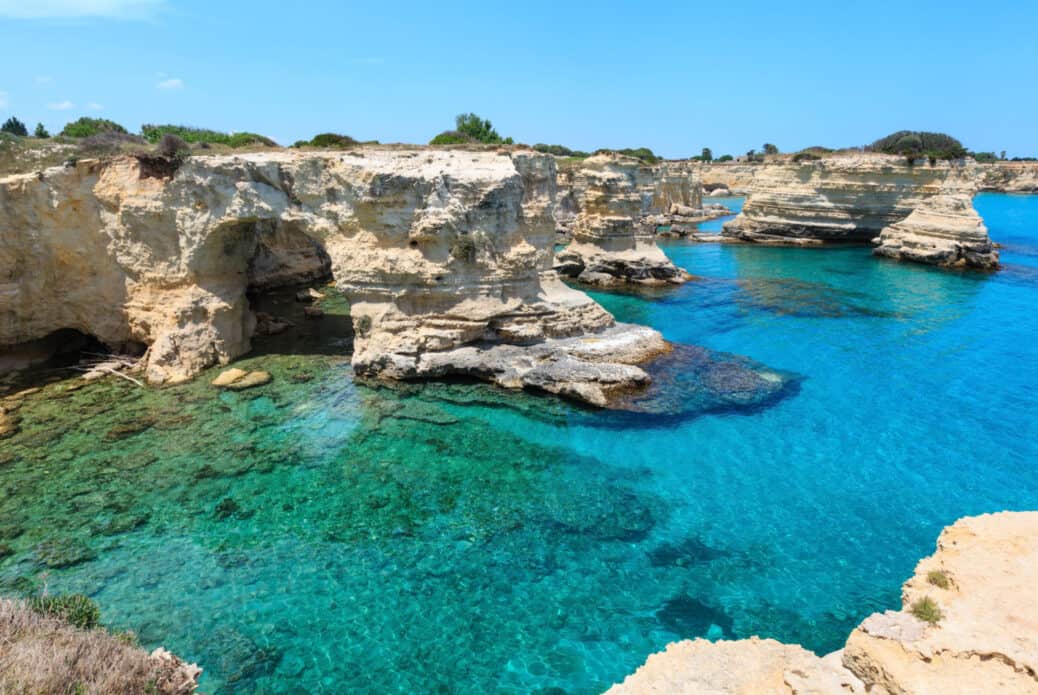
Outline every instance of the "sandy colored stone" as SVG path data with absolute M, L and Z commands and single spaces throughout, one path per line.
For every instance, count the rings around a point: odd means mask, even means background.
M 267 384 L 272 381 L 272 377 L 267 371 L 252 371 L 239 378 L 235 379 L 224 387 L 230 390 L 239 391 Z
M 412 378 L 472 371 L 472 346 L 514 345 L 509 359 L 529 361 L 525 346 L 615 329 L 613 317 L 587 296 L 565 286 L 552 269 L 556 172 L 554 157 L 524 150 L 455 149 L 388 146 L 329 152 L 274 151 L 233 155 L 192 156 L 173 172 L 133 156 L 49 169 L 42 174 L 0 178 L 0 315 L 0 352 L 68 327 L 93 335 L 112 348 L 131 342 L 147 346 L 144 374 L 150 383 L 180 383 L 207 367 L 226 363 L 249 351 L 257 323 L 245 292 L 312 282 L 330 276 L 349 301 L 355 331 L 353 365 L 360 375 L 390 378 Z M 451 351 L 464 348 L 459 367 L 452 367 Z M 644 379 L 644 371 L 613 369 L 607 379 L 622 371 Z M 659 335 L 640 331 L 636 333 L 655 345 Z
M 1032 192 L 1038 192 L 1038 162 L 1022 162 L 1001 161 L 977 165 L 980 190 L 1011 193 Z
M 650 656 L 645 664 L 623 682 L 607 691 L 608 695 L 825 695 L 865 693 L 864 685 L 837 662 L 824 659 L 796 645 L 786 645 L 774 640 L 754 638 L 745 640 L 712 642 L 700 639 L 672 643 L 662 652 Z
M 713 643 L 700 639 L 669 644 L 665 651 L 652 655 L 633 675 L 607 692 L 613 695 L 684 694 L 692 695 L 825 694 L 867 693 L 875 695 L 1038 695 L 1038 530 L 1038 512 L 1005 512 L 961 519 L 941 533 L 935 554 L 921 561 L 902 589 L 902 610 L 870 615 L 852 632 L 844 649 L 821 658 L 797 646 L 757 639 Z M 920 620 L 911 614 L 911 606 L 926 596 L 937 602 L 944 616 L 935 626 Z M 946 589 L 930 581 L 930 572 L 941 572 L 949 581 Z
M 248 371 L 238 368 L 230 368 L 220 373 L 217 378 L 211 381 L 211 385 L 219 387 L 225 387 L 244 377 L 248 374 Z
M 1038 512 L 1002 513 L 964 518 L 942 531 L 935 554 L 920 562 L 913 577 L 905 583 L 902 593 L 903 611 L 870 616 L 851 634 L 844 652 L 844 664 L 862 678 L 897 695 L 1038 694 Z M 912 604 L 925 596 L 935 600 L 945 617 L 934 627 L 909 615 Z M 928 581 L 930 571 L 943 571 L 950 581 L 949 589 L 942 589 Z
M 971 160 L 928 164 L 923 158 L 910 166 L 904 157 L 875 154 L 837 154 L 810 161 L 761 164 L 751 184 L 751 192 L 739 216 L 725 224 L 723 234 L 730 239 L 763 244 L 812 246 L 833 243 L 878 243 L 877 254 L 899 259 L 945 266 L 996 267 L 999 258 L 971 201 L 978 187 L 978 166 Z
M 656 222 L 651 217 L 666 214 L 675 206 L 687 209 L 700 208 L 701 199 L 693 168 L 686 162 L 665 162 L 650 166 L 635 158 L 612 153 L 603 153 L 564 166 L 559 172 L 560 200 L 555 219 L 568 228 L 571 243 L 556 256 L 555 266 L 560 272 L 590 284 L 680 284 L 689 278 L 688 274 L 673 264 L 656 244 L 655 235 Z

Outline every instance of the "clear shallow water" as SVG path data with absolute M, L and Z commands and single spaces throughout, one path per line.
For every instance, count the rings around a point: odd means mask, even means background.
M 378 390 L 355 383 L 333 342 L 345 323 L 332 309 L 325 333 L 284 340 L 243 363 L 272 371 L 274 383 L 243 394 L 217 393 L 204 380 L 156 393 L 116 381 L 66 393 L 69 381 L 53 384 L 21 406 L 22 432 L 0 446 L 0 591 L 84 591 L 100 603 L 106 624 L 136 630 L 146 646 L 164 645 L 206 667 L 205 692 L 600 692 L 674 638 L 762 634 L 829 652 L 867 613 L 897 605 L 900 585 L 946 524 L 967 513 L 1038 507 L 1038 209 L 1038 197 L 985 195 L 975 202 L 996 240 L 1004 242 L 1004 271 L 994 275 L 963 274 L 876 260 L 864 249 L 808 250 L 670 243 L 665 251 L 700 280 L 658 297 L 596 293 L 620 319 L 652 324 L 673 340 L 742 355 L 797 378 L 780 396 L 749 408 L 694 406 L 675 419 L 588 412 L 550 399 L 461 384 Z

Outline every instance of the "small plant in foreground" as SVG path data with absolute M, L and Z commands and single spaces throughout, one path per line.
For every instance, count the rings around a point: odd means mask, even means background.
M 942 570 L 931 570 L 927 575 L 927 579 L 929 583 L 942 589 L 949 589 L 950 583 L 947 573 Z
M 936 625 L 944 616 L 937 603 L 927 596 L 920 599 L 913 603 L 911 607 L 911 612 L 915 617 L 932 625 Z
M 29 607 L 37 613 L 61 618 L 75 627 L 86 629 L 96 627 L 100 619 L 100 610 L 96 603 L 82 594 L 71 594 L 58 596 L 39 596 L 31 598 L 28 603 Z

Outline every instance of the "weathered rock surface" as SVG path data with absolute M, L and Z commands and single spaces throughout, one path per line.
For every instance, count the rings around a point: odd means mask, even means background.
M 744 162 L 715 162 L 698 164 L 698 173 L 704 189 L 708 193 L 718 189 L 726 189 L 734 195 L 745 195 L 749 193 L 757 172 L 769 164 L 752 164 Z
M 1019 162 L 1002 161 L 982 164 L 977 165 L 979 188 L 983 191 L 1008 192 L 1006 193 L 1038 192 L 1038 162 Z
M 903 610 L 870 615 L 851 635 L 844 649 L 822 658 L 798 647 L 756 638 L 731 642 L 686 641 L 673 643 L 608 692 L 614 695 L 661 693 L 709 695 L 764 693 L 871 693 L 877 695 L 972 695 L 979 693 L 1034 695 L 1038 692 L 1038 582 L 1038 512 L 1002 513 L 963 518 L 942 532 L 934 555 L 921 561 L 902 591 Z M 935 601 L 944 617 L 932 625 L 913 616 L 911 606 L 924 597 Z
M 818 245 L 834 243 L 879 243 L 879 255 L 946 266 L 995 267 L 999 259 L 971 202 L 977 187 L 976 164 L 970 161 L 929 165 L 923 159 L 910 167 L 903 157 L 858 154 L 829 156 L 815 161 L 791 162 L 761 166 L 752 185 L 752 192 L 739 216 L 724 226 L 724 236 L 753 243 L 788 245 Z
M 842 693 L 866 693 L 864 685 L 837 661 L 822 659 L 797 645 L 788 645 L 769 639 L 752 638 L 747 640 L 710 642 L 703 639 L 689 640 L 669 644 L 665 651 L 650 656 L 645 664 L 623 682 L 607 690 L 607 695 L 831 695 Z
M 191 157 L 178 167 L 164 160 L 128 157 L 109 162 L 83 161 L 71 167 L 0 179 L 0 350 L 13 348 L 63 329 L 76 329 L 114 347 L 130 343 L 147 346 L 146 376 L 154 384 L 180 381 L 215 363 L 223 364 L 248 351 L 256 322 L 245 293 L 332 276 L 349 300 L 356 334 L 352 364 L 361 375 L 409 378 L 474 372 L 469 351 L 459 354 L 459 369 L 452 368 L 450 352 L 473 344 L 528 346 L 558 338 L 591 337 L 607 329 L 623 334 L 609 314 L 587 296 L 566 287 L 551 269 L 556 170 L 553 157 L 525 151 L 369 147 L 342 152 L 269 152 L 230 156 Z M 644 382 L 645 374 L 621 356 L 615 364 L 604 358 L 593 363 L 612 389 L 620 372 L 629 376 L 628 387 Z M 661 341 L 653 331 L 632 330 L 652 355 Z M 510 360 L 529 353 L 517 347 Z
M 656 216 L 669 215 L 674 205 L 689 209 L 700 207 L 701 197 L 691 166 L 685 162 L 665 162 L 651 166 L 631 157 L 610 153 L 603 153 L 563 167 L 559 173 L 561 201 L 556 220 L 567 227 L 572 241 L 556 258 L 555 267 L 560 273 L 590 284 L 681 284 L 689 276 L 669 260 L 655 242 Z

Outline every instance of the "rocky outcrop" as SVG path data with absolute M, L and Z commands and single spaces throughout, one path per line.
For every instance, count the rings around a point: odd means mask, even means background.
M 1014 193 L 1029 193 L 1038 192 L 1038 162 L 1019 162 L 1002 161 L 977 165 L 979 189 L 983 191 Z
M 359 374 L 399 379 L 469 373 L 510 387 L 529 386 L 605 405 L 610 393 L 644 383 L 649 377 L 634 364 L 667 349 L 658 332 L 619 325 L 589 297 L 566 287 L 551 269 L 556 172 L 553 157 L 526 151 L 370 147 L 341 152 L 269 152 L 232 156 L 192 157 L 180 164 L 158 159 L 129 157 L 107 162 L 83 161 L 71 167 L 0 179 L 0 349 L 15 347 L 64 329 L 76 329 L 114 347 L 131 344 L 146 348 L 146 375 L 152 383 L 174 383 L 248 351 L 256 323 L 246 293 L 331 276 L 350 301 L 355 334 L 353 365 Z M 603 348 L 590 354 L 574 338 L 595 338 Z
M 723 234 L 728 238 L 755 243 L 786 245 L 819 245 L 835 243 L 879 243 L 878 255 L 946 266 L 996 267 L 999 259 L 971 202 L 977 186 L 976 166 L 973 161 L 929 164 L 922 160 L 910 166 L 903 157 L 856 154 L 825 157 L 820 160 L 762 166 L 753 182 L 753 190 L 740 215 L 725 225 Z
M 746 195 L 751 191 L 754 179 L 758 171 L 770 164 L 753 164 L 742 162 L 716 162 L 700 163 L 697 168 L 699 177 L 704 190 L 708 195 L 716 190 L 726 190 L 733 195 Z
M 669 214 L 674 207 L 689 209 L 701 205 L 700 191 L 691 166 L 685 162 L 664 162 L 651 167 L 634 158 L 612 153 L 603 153 L 563 167 L 559 173 L 559 185 L 562 192 L 557 221 L 568 229 L 571 242 L 556 258 L 555 267 L 560 273 L 590 284 L 608 285 L 628 283 L 649 284 L 680 284 L 689 277 L 671 262 L 654 241 L 658 215 Z
M 851 634 L 844 649 L 821 658 L 798 647 L 757 639 L 713 643 L 703 640 L 679 642 L 656 654 L 621 684 L 607 691 L 613 695 L 672 694 L 815 693 L 870 693 L 880 695 L 968 695 L 988 692 L 1009 695 L 1036 695 L 1038 689 L 1038 603 L 1033 597 L 1038 575 L 1038 512 L 1002 513 L 961 519 L 941 534 L 935 555 L 921 561 L 902 591 L 902 610 L 871 615 Z

